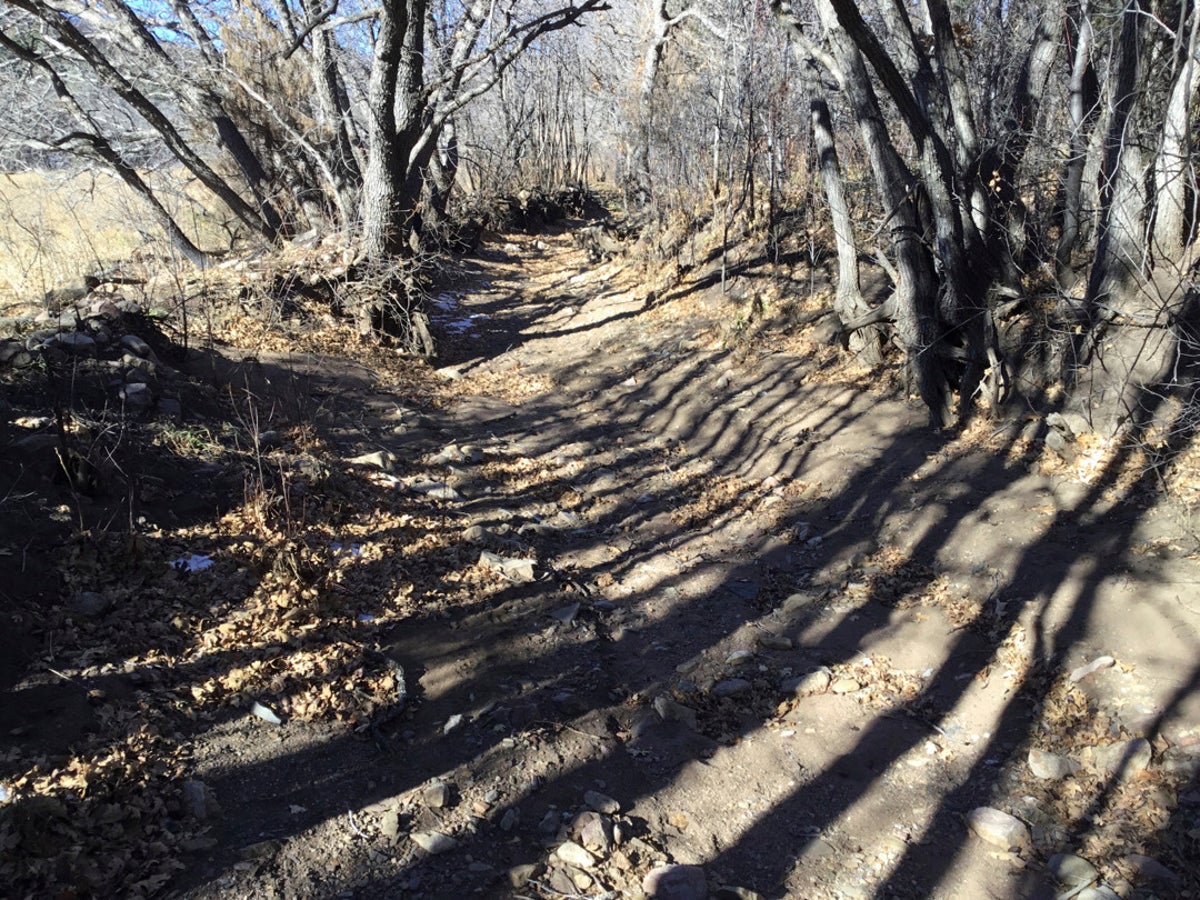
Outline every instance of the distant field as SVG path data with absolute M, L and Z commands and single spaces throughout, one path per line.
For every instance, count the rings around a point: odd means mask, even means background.
M 0 315 L 9 315 L 23 307 L 39 305 L 46 291 L 80 282 L 82 276 L 129 258 L 137 250 L 165 256 L 169 252 L 161 230 L 151 217 L 143 201 L 113 175 L 101 171 L 78 173 L 50 171 L 0 173 Z M 171 209 L 180 225 L 209 250 L 229 247 L 229 235 L 206 210 L 214 207 L 202 203 L 203 191 L 193 186 L 159 192 L 164 204 Z M 154 179 L 165 183 L 166 175 Z

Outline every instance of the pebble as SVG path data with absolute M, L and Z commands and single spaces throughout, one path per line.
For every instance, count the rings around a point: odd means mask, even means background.
M 585 847 L 598 853 L 607 854 L 613 845 L 612 828 L 606 819 L 598 815 L 593 815 L 583 824 L 579 834 L 580 840 Z
M 1129 741 L 1091 748 L 1092 759 L 1097 770 L 1109 776 L 1120 774 L 1126 777 L 1146 769 L 1152 760 L 1152 746 L 1145 738 L 1137 738 Z
M 140 357 L 149 357 L 152 352 L 151 348 L 144 340 L 137 336 L 132 334 L 125 334 L 119 342 L 121 347 Z
M 661 719 L 666 722 L 679 722 L 686 725 L 689 729 L 696 730 L 697 724 L 696 711 L 673 700 L 666 696 L 658 696 L 653 702 L 654 709 Z
M 823 667 L 803 675 L 788 678 L 781 682 L 781 687 L 782 692 L 803 696 L 823 693 L 828 690 L 832 680 L 832 675 L 829 669 Z
M 519 888 L 523 887 L 532 879 L 536 878 L 541 868 L 539 864 L 525 864 L 516 866 L 508 870 L 508 879 L 511 886 L 515 888 Z
M 804 592 L 798 592 L 787 597 L 784 601 L 781 608 L 783 613 L 786 615 L 794 614 L 805 610 L 817 602 L 818 598 L 815 594 Z
M 765 649 L 772 650 L 787 650 L 793 648 L 793 642 L 789 637 L 773 633 L 767 632 L 758 635 L 758 644 Z
M 1006 850 L 1027 845 L 1029 841 L 1029 832 L 1025 824 L 1015 817 L 996 809 L 987 807 L 980 807 L 973 810 L 968 816 L 968 824 L 971 831 L 984 841 Z
M 394 471 L 396 456 L 387 450 L 381 450 L 364 454 L 347 460 L 351 464 L 375 468 L 387 472 Z
M 399 814 L 397 810 L 391 809 L 384 813 L 380 823 L 380 831 L 386 837 L 393 839 L 398 836 L 400 828 Z
M 1041 750 L 1031 749 L 1028 755 L 1028 766 L 1034 776 L 1043 780 L 1061 780 L 1075 773 L 1080 768 L 1079 764 L 1063 756 Z
M 121 386 L 117 393 L 123 403 L 130 407 L 141 408 L 147 408 L 153 401 L 153 394 L 151 389 L 146 383 L 132 383 Z
M 754 654 L 751 650 L 741 649 L 732 652 L 727 656 L 726 663 L 732 665 L 743 665 L 750 662 L 754 658 Z
M 501 817 L 499 826 L 503 832 L 511 832 L 520 822 L 520 813 L 518 809 L 514 808 L 508 808 Z
M 584 799 L 586 805 L 591 809 L 597 812 L 607 815 L 615 815 L 620 811 L 621 807 L 618 801 L 604 794 L 594 790 L 589 790 L 585 792 Z
M 462 536 L 465 541 L 476 543 L 484 541 L 489 535 L 487 529 L 480 525 L 472 525 L 464 529 Z
M 1047 869 L 1062 885 L 1068 888 L 1074 888 L 1092 884 L 1100 877 L 1096 868 L 1085 859 L 1074 854 L 1060 853 L 1052 856 L 1047 863 Z
M 572 841 L 566 841 L 556 849 L 555 854 L 561 860 L 571 865 L 587 868 L 595 866 L 597 860 L 591 852 L 579 844 Z
M 1157 860 L 1140 854 L 1128 854 L 1123 860 L 1127 867 L 1133 870 L 1138 881 L 1151 881 L 1173 883 L 1180 881 L 1180 876 Z
M 430 855 L 436 855 L 453 849 L 457 846 L 457 842 L 453 837 L 437 831 L 421 831 L 410 834 L 410 839 Z
M 1099 887 L 1090 887 L 1075 895 L 1075 900 L 1121 900 L 1121 896 L 1107 886 L 1101 886 Z
M 660 900 L 705 900 L 708 896 L 708 887 L 704 871 L 701 867 L 692 865 L 664 865 L 654 869 L 645 876 L 642 885 L 643 893 L 649 898 L 660 898 Z
M 439 809 L 443 808 L 448 804 L 450 795 L 450 788 L 445 782 L 436 782 L 425 787 L 422 793 L 422 797 L 423 801 L 428 808 Z
M 443 734 L 448 734 L 462 725 L 464 720 L 463 714 L 454 714 L 449 717 L 443 727 Z
M 182 788 L 184 797 L 187 802 L 189 810 L 194 818 L 198 820 L 205 820 L 208 816 L 207 792 L 204 783 L 197 779 L 188 779 L 183 784 Z
M 735 678 L 720 681 L 713 688 L 713 694 L 718 697 L 732 697 L 747 693 L 751 690 L 753 686 L 751 682 L 745 679 Z
M 841 694 L 853 693 L 861 689 L 862 685 L 857 680 L 847 677 L 843 677 L 835 680 L 830 684 L 829 689 L 832 693 Z
M 1112 667 L 1115 663 L 1115 659 L 1111 656 L 1105 655 L 1097 658 L 1086 664 L 1075 669 L 1070 673 L 1069 678 L 1071 683 L 1078 683 L 1097 671 L 1104 668 Z
M 550 613 L 550 617 L 565 625 L 569 625 L 573 623 L 577 616 L 580 609 L 580 603 L 573 603 L 566 607 L 554 611 Z

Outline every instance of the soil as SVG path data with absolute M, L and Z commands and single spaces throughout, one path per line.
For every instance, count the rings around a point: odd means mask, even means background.
M 658 865 L 700 865 L 712 897 L 1053 898 L 1052 856 L 1079 854 L 1120 897 L 1200 897 L 1199 538 L 1190 507 L 1110 446 L 1065 461 L 1045 448 L 1040 418 L 981 419 L 960 433 L 935 434 L 889 372 L 867 372 L 825 343 L 819 321 L 786 336 L 760 321 L 779 284 L 765 280 L 735 302 L 704 270 L 671 289 L 623 262 L 592 264 L 567 234 L 496 238 L 443 287 L 434 324 L 445 352 L 436 376 L 399 380 L 371 363 L 314 353 L 212 352 L 180 367 L 226 386 L 242 378 L 284 435 L 258 484 L 225 482 L 200 458 L 172 460 L 170 500 L 140 505 L 146 537 L 135 562 L 83 561 L 126 590 L 116 611 L 71 618 L 80 529 L 94 534 L 122 500 L 73 507 L 65 487 L 37 481 L 37 497 L 10 488 L 3 538 L 11 626 L 0 629 L 1 731 L 15 747 L 0 772 L 17 797 L 6 855 L 37 854 L 33 831 L 94 814 L 146 830 L 137 842 L 113 840 L 129 873 L 146 857 L 172 862 L 119 893 L 187 897 L 637 897 Z M 87 806 L 88 791 L 53 780 L 83 744 L 118 733 L 138 749 L 125 760 L 141 806 L 110 786 L 112 814 Z M 53 868 L 24 873 L 30 896 L 55 883 L 61 896 L 87 896 L 106 883 L 104 840 Z M 1026 829 L 1008 839 L 983 839 L 968 824 L 981 806 L 1013 814 Z M 1030 768 L 1031 750 L 1061 755 L 1068 770 L 1040 779 Z M 210 555 L 213 567 L 187 574 L 161 565 L 186 552 Z M 48 811 L 27 801 L 38 787 L 62 805 Z

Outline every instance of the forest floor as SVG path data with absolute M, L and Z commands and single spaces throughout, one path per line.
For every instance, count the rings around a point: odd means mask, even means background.
M 181 388 L 185 423 L 166 431 L 172 456 L 145 463 L 139 538 L 108 539 L 93 525 L 113 504 L 57 501 L 43 491 L 6 486 L 2 557 L 10 622 L 1 638 L 0 869 L 28 894 L 212 897 L 720 897 L 867 898 L 1200 897 L 1200 532 L 1187 502 L 1158 492 L 1155 478 L 1084 447 L 1068 462 L 1044 448 L 1040 420 L 1025 414 L 936 435 L 899 387 L 828 348 L 816 326 L 788 336 L 753 329 L 754 303 L 737 309 L 705 270 L 669 290 L 649 291 L 644 274 L 619 262 L 592 264 L 567 233 L 493 240 L 442 287 L 433 324 L 448 355 L 436 372 L 312 352 L 208 352 L 186 369 L 209 388 Z M 238 421 L 247 468 L 224 470 L 216 385 L 245 385 Z M 12 394 L 14 410 L 28 413 L 33 395 Z

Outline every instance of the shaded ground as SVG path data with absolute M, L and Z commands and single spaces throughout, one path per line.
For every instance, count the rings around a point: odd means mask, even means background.
M 259 397 L 286 383 L 292 422 L 309 420 L 314 444 L 283 449 L 335 471 L 310 480 L 330 529 L 320 548 L 297 506 L 265 541 L 248 534 L 196 545 L 217 562 L 165 590 L 204 598 L 165 639 L 173 651 L 161 668 L 181 706 L 197 705 L 172 782 L 192 785 L 177 815 L 188 839 L 181 896 L 636 896 L 648 871 L 663 863 L 700 864 L 713 892 L 724 884 L 770 897 L 1043 897 L 1056 892 L 1045 863 L 1057 852 L 1084 856 L 1121 896 L 1200 896 L 1193 863 L 1200 855 L 1197 539 L 1191 517 L 1118 468 L 1046 466 L 1035 422 L 983 423 L 957 438 L 930 434 L 916 410 L 816 344 L 758 342 L 734 353 L 728 302 L 709 290 L 657 298 L 617 264 L 590 265 L 565 236 L 492 244 L 443 295 L 436 324 L 451 351 L 442 403 L 421 405 L 367 367 L 302 355 L 259 356 Z M 304 581 L 323 604 L 321 639 L 346 644 L 348 665 L 296 679 L 309 609 L 267 640 L 257 662 L 244 666 L 205 622 L 232 612 L 230 630 L 266 620 L 272 582 Z M 998 845 L 973 836 L 966 819 L 979 806 L 1015 814 L 1028 831 Z M 1030 769 L 1030 750 L 1061 755 L 1063 771 L 1039 779 Z M 307 724 L 305 710 L 345 695 L 346 715 Z M 247 713 L 252 698 L 284 714 L 280 726 Z M 5 699 L 45 709 L 32 681 Z M 46 720 L 80 722 L 85 696 Z M 572 858 L 568 839 L 593 851 Z M 1104 656 L 1094 673 L 1070 673 Z

